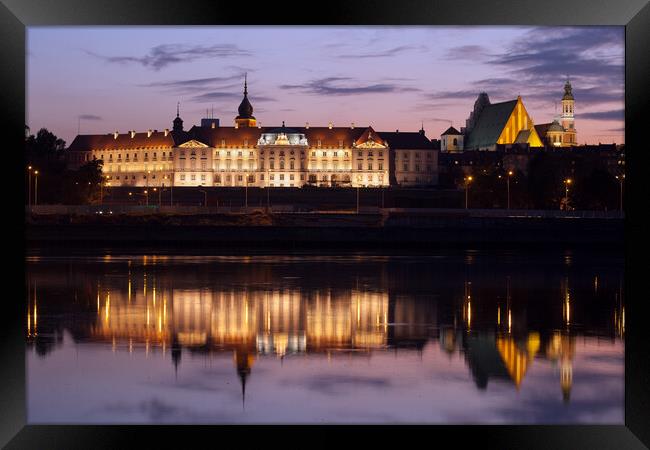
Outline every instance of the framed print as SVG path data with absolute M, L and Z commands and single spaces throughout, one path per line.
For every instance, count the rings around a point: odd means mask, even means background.
M 642 218 L 643 119 L 648 111 L 650 5 L 641 0 L 606 4 L 581 1 L 523 2 L 353 2 L 242 5 L 223 2 L 66 2 L 3 2 L 4 103 L 11 139 L 5 149 L 23 196 L 5 195 L 17 203 L 18 226 L 6 233 L 24 236 L 15 256 L 23 287 L 7 298 L 3 400 L 2 442 L 9 448 L 120 448 L 148 444 L 152 436 L 167 445 L 200 435 L 202 439 L 299 436 L 333 441 L 352 431 L 381 441 L 390 434 L 434 434 L 466 446 L 472 441 L 488 448 L 644 448 L 650 441 L 647 426 L 648 341 L 642 321 Z

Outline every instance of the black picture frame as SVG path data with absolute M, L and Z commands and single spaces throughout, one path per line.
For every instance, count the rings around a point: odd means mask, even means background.
M 628 313 L 625 342 L 625 426 L 529 426 L 315 427 L 251 427 L 73 426 L 35 426 L 26 424 L 24 333 L 23 327 L 24 287 L 3 298 L 4 324 L 1 343 L 3 359 L 0 387 L 0 443 L 8 448 L 85 448 L 170 447 L 175 441 L 186 447 L 196 440 L 218 445 L 225 435 L 236 445 L 248 445 L 252 439 L 265 443 L 308 445 L 312 442 L 323 444 L 340 444 L 341 432 L 362 432 L 365 445 L 382 442 L 397 432 L 401 438 L 424 439 L 424 444 L 439 445 L 448 440 L 449 444 L 463 448 L 471 443 L 486 448 L 602 449 L 643 448 L 650 445 L 649 409 L 650 343 L 643 313 L 644 293 L 642 287 L 644 263 L 634 264 L 644 258 L 643 207 L 648 201 L 633 201 L 632 196 L 648 199 L 643 181 L 645 131 L 641 121 L 650 116 L 650 5 L 647 0 L 571 0 L 445 1 L 407 0 L 399 2 L 387 0 L 330 0 L 320 3 L 292 2 L 241 2 L 217 0 L 158 0 L 154 2 L 126 0 L 3 0 L 0 10 L 0 33 L 3 121 L 7 131 L 3 138 L 5 158 L 10 159 L 9 172 L 17 176 L 16 183 L 8 178 L 2 186 L 6 191 L 22 182 L 23 168 L 22 150 L 24 141 L 26 79 L 25 74 L 26 27 L 52 25 L 439 25 L 623 25 L 626 31 L 625 139 L 627 151 L 625 241 L 626 263 L 626 305 Z M 24 234 L 24 203 L 21 197 L 8 195 L 4 202 L 16 223 L 5 222 L 5 241 L 14 242 Z M 16 246 L 14 270 L 24 269 L 24 244 Z

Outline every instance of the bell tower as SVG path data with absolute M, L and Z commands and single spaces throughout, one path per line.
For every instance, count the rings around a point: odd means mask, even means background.
M 577 135 L 574 122 L 574 106 L 575 102 L 570 81 L 569 82 L 568 77 L 564 87 L 564 94 L 562 100 L 561 124 L 564 130 L 564 133 L 562 141 L 562 145 L 565 146 L 576 145 L 577 143 L 576 135 Z

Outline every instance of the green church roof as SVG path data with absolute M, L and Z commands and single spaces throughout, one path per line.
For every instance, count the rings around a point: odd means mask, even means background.
M 465 145 L 465 149 L 469 150 L 481 148 L 495 145 L 517 103 L 516 98 L 515 100 L 487 105 L 482 110 L 474 128 L 470 133 Z

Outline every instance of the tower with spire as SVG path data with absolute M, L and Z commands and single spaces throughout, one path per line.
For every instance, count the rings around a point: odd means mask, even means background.
M 247 74 L 245 74 L 244 93 L 244 97 L 238 108 L 238 115 L 235 119 L 236 126 L 241 127 L 255 127 L 257 124 L 255 117 L 253 115 L 253 108 L 247 96 L 248 95 L 247 88 Z
M 564 93 L 562 100 L 561 124 L 564 130 L 562 142 L 564 146 L 574 145 L 577 143 L 575 126 L 574 121 L 574 108 L 575 100 L 572 91 L 572 87 L 568 77 L 564 86 Z
M 178 102 L 177 105 L 177 113 L 176 117 L 173 121 L 173 130 L 178 132 L 179 131 L 183 131 L 183 120 L 180 118 L 179 113 L 180 102 Z

